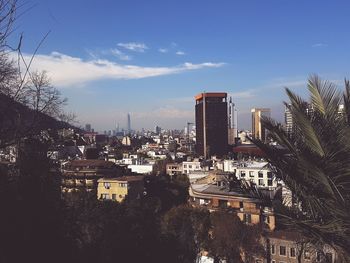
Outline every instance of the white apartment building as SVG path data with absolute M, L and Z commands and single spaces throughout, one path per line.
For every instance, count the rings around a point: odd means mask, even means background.
M 234 173 L 238 179 L 242 179 L 253 182 L 259 187 L 276 188 L 280 182 L 276 179 L 269 167 L 268 162 L 264 162 L 250 161 L 239 162 L 232 160 L 224 160 L 224 171 L 227 172 Z
M 201 164 L 199 160 L 196 159 L 192 161 L 184 161 L 182 164 L 182 170 L 184 174 L 189 174 L 190 172 L 197 171 L 201 171 Z
M 144 174 L 151 174 L 153 171 L 154 165 L 152 164 L 130 164 L 132 165 L 128 165 L 128 167 L 133 173 Z

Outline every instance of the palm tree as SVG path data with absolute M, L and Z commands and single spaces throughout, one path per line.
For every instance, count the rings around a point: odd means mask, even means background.
M 310 96 L 310 101 L 306 101 L 286 87 L 286 92 L 290 100 L 285 106 L 289 109 L 292 115 L 294 130 L 289 135 L 280 124 L 271 119 L 263 118 L 262 122 L 269 132 L 272 139 L 278 143 L 279 147 L 257 140 L 253 141 L 263 150 L 272 166 L 277 177 L 283 180 L 288 188 L 293 192 L 297 205 L 290 207 L 282 206 L 278 211 L 281 223 L 299 232 L 309 239 L 315 245 L 321 247 L 325 244 L 332 246 L 346 259 L 350 261 L 350 153 L 350 86 L 349 81 L 345 79 L 345 91 L 342 95 L 333 83 L 326 81 L 322 81 L 317 75 L 309 77 L 308 88 Z M 344 108 L 340 110 L 342 103 Z

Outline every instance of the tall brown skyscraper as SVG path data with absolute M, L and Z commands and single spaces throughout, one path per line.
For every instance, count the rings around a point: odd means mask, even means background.
M 266 142 L 267 132 L 264 126 L 261 122 L 261 117 L 270 117 L 271 111 L 269 108 L 254 108 L 251 110 L 252 116 L 252 135 L 254 139 L 258 139 Z
M 214 155 L 222 156 L 227 153 L 228 141 L 228 130 L 227 107 L 227 93 L 200 93 L 195 97 L 196 103 L 195 107 L 196 127 L 196 153 L 207 158 Z

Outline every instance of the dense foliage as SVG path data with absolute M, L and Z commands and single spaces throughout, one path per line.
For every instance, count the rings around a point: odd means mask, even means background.
M 263 119 L 263 124 L 269 132 L 272 139 L 278 143 L 279 147 L 258 141 L 254 141 L 265 153 L 277 176 L 282 179 L 293 193 L 294 204 L 290 207 L 281 207 L 279 221 L 290 228 L 298 231 L 310 239 L 313 244 L 322 248 L 323 244 L 328 244 L 349 259 L 350 235 L 350 95 L 350 87 L 349 82 L 345 80 L 345 91 L 342 95 L 336 88 L 335 84 L 325 81 L 321 81 L 317 76 L 313 76 L 309 79 L 308 86 L 310 99 L 307 101 L 296 95 L 290 89 L 286 89 L 290 102 L 285 104 L 292 114 L 293 126 L 291 133 L 287 133 L 282 125 L 270 119 Z

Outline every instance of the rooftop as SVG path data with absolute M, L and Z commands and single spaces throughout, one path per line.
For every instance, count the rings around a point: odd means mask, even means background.
M 211 92 L 207 93 L 201 93 L 195 96 L 196 101 L 197 100 L 200 100 L 204 98 L 202 97 L 212 97 L 221 98 L 225 98 L 227 97 L 227 93 L 221 92 Z
M 239 184 L 229 180 L 225 174 L 210 174 L 202 178 L 191 184 L 191 190 L 194 194 L 205 195 L 220 195 L 223 199 L 227 199 L 236 197 L 247 198 L 252 199 L 252 197 L 245 193 L 244 193 Z
M 278 231 L 274 231 L 270 233 L 269 234 L 269 238 L 282 239 L 284 240 L 297 241 L 302 239 L 302 237 L 299 233 L 295 232 L 288 231 L 282 230 L 276 230 Z
M 252 168 L 262 169 L 268 165 L 268 162 L 262 161 L 264 162 L 252 161 L 243 161 L 241 162 L 237 162 L 237 166 L 241 167 Z
M 92 166 L 97 167 L 113 167 L 115 164 L 113 162 L 102 160 L 93 159 L 90 159 L 86 160 L 73 160 L 68 163 L 69 166 L 76 167 Z
M 140 181 L 144 179 L 144 176 L 121 176 L 123 177 L 111 178 L 102 178 L 97 181 L 100 182 L 112 182 L 110 181 L 119 182 L 125 182 Z

